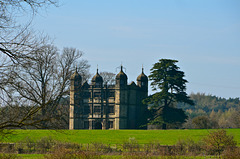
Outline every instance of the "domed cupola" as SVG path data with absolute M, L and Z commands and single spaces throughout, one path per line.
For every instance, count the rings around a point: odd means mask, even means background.
M 102 87 L 103 82 L 103 78 L 99 75 L 98 70 L 97 68 L 97 73 L 96 74 L 92 79 L 92 84 L 96 86 L 97 87 Z
M 142 72 L 137 78 L 137 85 L 140 87 L 147 86 L 148 84 L 148 77 L 144 74 L 144 70 L 142 67 Z
M 123 67 L 121 65 L 121 70 L 120 71 L 116 76 L 116 85 L 121 85 L 119 86 L 127 85 L 127 81 L 128 77 L 127 76 L 123 71 Z
M 76 68 L 75 72 L 71 75 L 70 79 L 72 80 L 76 80 L 81 81 L 82 79 L 81 75 L 78 73 L 77 68 Z
M 77 68 L 76 68 L 75 72 L 71 75 L 70 80 L 70 89 L 73 90 L 80 89 L 82 81 L 82 78 L 80 74 L 78 73 Z
M 148 81 L 148 77 L 144 74 L 144 69 L 142 67 L 142 73 L 137 77 L 137 81 Z

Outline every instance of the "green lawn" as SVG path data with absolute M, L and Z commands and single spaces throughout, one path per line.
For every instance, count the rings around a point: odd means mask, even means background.
M 25 159 L 44 159 L 44 155 L 42 154 L 18 154 L 17 156 L 22 158 Z
M 63 130 L 59 131 L 51 130 L 15 130 L 12 135 L 7 138 L 2 139 L 2 142 L 14 143 L 25 139 L 27 136 L 35 140 L 39 139 L 46 136 L 50 136 L 54 139 L 62 142 L 81 143 L 85 144 L 88 143 L 94 143 L 115 144 L 119 144 L 123 143 L 127 141 L 131 138 L 135 138 L 138 142 L 138 143 L 143 144 L 153 142 L 158 142 L 163 145 L 172 145 L 176 143 L 180 139 L 185 139 L 190 138 L 197 141 L 204 137 L 210 130 L 202 129 L 204 130 L 196 129 L 187 130 Z M 227 129 L 228 133 L 233 135 L 239 146 L 240 144 L 240 129 Z

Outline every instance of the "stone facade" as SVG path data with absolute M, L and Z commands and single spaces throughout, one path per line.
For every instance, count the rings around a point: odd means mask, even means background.
M 122 65 L 121 70 L 116 76 L 116 85 L 103 85 L 103 78 L 99 75 L 98 70 L 95 76 L 93 77 L 90 85 L 86 82 L 82 84 L 82 79 L 76 70 L 71 77 L 70 96 L 70 110 L 69 129 L 138 129 L 144 123 L 145 117 L 145 113 L 147 109 L 146 105 L 142 104 L 142 100 L 148 96 L 148 78 L 144 73 L 142 68 L 142 72 L 137 78 L 137 85 L 135 82 L 131 82 L 128 86 L 127 79 L 127 75 L 123 72 Z

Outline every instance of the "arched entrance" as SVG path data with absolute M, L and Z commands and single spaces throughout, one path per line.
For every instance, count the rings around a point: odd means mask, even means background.
M 95 125 L 95 129 L 102 129 L 102 124 L 100 122 L 96 122 Z

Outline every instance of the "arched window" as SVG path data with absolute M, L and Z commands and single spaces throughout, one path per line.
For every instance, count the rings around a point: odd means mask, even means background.
M 101 88 L 101 83 L 98 83 L 98 81 L 95 85 L 96 88 Z

